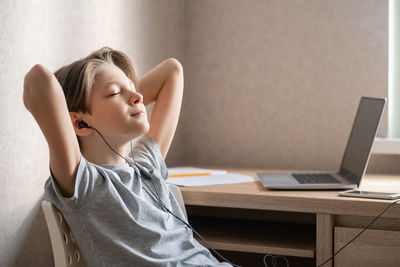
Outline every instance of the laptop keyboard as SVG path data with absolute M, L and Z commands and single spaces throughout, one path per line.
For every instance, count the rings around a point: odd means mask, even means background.
M 318 184 L 341 183 L 335 178 L 330 174 L 318 173 L 293 173 L 292 176 L 301 184 Z

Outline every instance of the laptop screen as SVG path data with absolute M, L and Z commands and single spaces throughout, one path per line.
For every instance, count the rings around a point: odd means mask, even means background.
M 342 161 L 340 169 L 340 173 L 344 174 L 348 177 L 350 177 L 355 184 L 359 185 L 360 182 L 365 172 L 370 153 L 384 108 L 385 107 L 386 99 L 380 98 L 374 98 L 362 97 L 356 115 L 353 126 Z

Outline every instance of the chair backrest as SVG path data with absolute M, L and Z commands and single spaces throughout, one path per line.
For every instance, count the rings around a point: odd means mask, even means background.
M 80 267 L 87 266 L 82 258 L 74 237 L 61 212 L 49 202 L 44 200 L 42 202 L 42 209 L 44 213 L 51 241 L 53 252 L 55 267 Z
M 54 259 L 55 267 L 80 267 L 87 266 L 82 257 L 75 241 L 75 239 L 69 227 L 60 211 L 56 208 L 49 202 L 43 199 L 42 204 L 42 209 L 44 213 L 48 229 L 50 236 Z M 173 193 L 179 204 L 187 220 L 187 215 L 185 207 L 181 193 L 179 188 L 175 185 L 169 184 L 170 191 Z
M 188 218 L 184 203 L 181 193 L 181 192 L 178 186 L 172 184 L 168 184 L 170 190 L 174 195 L 177 200 L 178 203 L 186 218 L 187 221 L 188 219 Z

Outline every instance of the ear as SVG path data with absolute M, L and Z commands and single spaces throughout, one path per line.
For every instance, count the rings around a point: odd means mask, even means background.
M 73 127 L 76 134 L 76 135 L 81 136 L 87 136 L 91 134 L 92 133 L 92 129 L 88 128 L 80 128 L 78 125 L 78 123 L 82 120 L 84 120 L 82 114 L 83 116 L 83 114 L 75 112 L 69 112 L 70 117 L 72 122 Z

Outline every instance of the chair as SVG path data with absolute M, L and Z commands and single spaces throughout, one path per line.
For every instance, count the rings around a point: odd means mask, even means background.
M 185 206 L 181 192 L 178 186 L 172 184 L 168 184 L 170 190 L 174 195 L 180 207 L 183 212 L 184 216 L 185 215 L 187 221 L 188 218 Z
M 42 209 L 44 213 L 48 229 L 50 236 L 54 259 L 55 267 L 82 267 L 87 265 L 81 255 L 78 248 L 73 235 L 63 216 L 60 211 L 49 202 L 43 199 L 42 204 Z M 187 220 L 187 215 L 182 196 L 180 190 L 177 186 L 169 184 L 169 188 L 176 198 Z
M 42 204 L 42 209 L 44 213 L 48 229 L 50 236 L 52 247 L 55 267 L 80 267 L 87 266 L 81 256 L 73 235 L 63 216 L 59 210 L 49 202 L 43 199 Z

